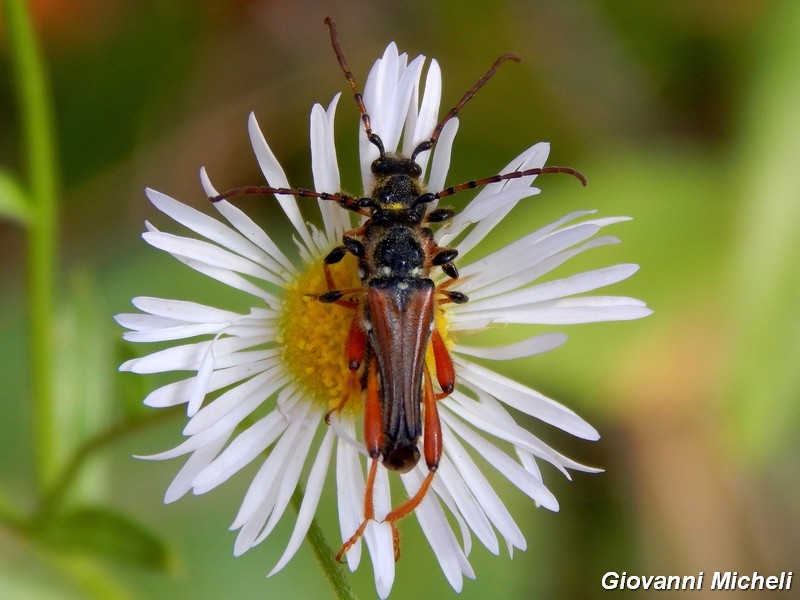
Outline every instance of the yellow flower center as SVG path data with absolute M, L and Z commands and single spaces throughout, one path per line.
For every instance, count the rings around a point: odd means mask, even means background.
M 284 308 L 279 325 L 280 333 L 276 341 L 283 347 L 283 361 L 296 384 L 307 397 L 316 401 L 326 410 L 336 407 L 343 398 L 349 373 L 346 357 L 346 345 L 349 329 L 353 319 L 359 316 L 360 308 L 353 309 L 335 304 L 322 303 L 312 296 L 329 291 L 324 276 L 323 264 L 321 260 L 311 265 L 286 287 Z M 343 260 L 329 267 L 337 289 L 360 288 L 361 284 L 357 274 L 357 259 L 348 254 Z M 449 347 L 452 342 L 446 337 L 447 321 L 443 311 L 437 302 L 435 323 Z M 350 398 L 343 411 L 359 414 L 362 410 L 362 402 L 357 398 Z M 426 355 L 426 361 L 433 377 L 436 372 L 430 343 Z M 345 299 L 360 303 L 363 299 L 357 294 L 345 296 Z
M 328 291 L 324 275 L 323 264 L 321 260 L 310 266 L 287 286 L 283 313 L 279 325 L 281 333 L 277 340 L 283 347 L 283 358 L 285 365 L 297 384 L 306 395 L 327 407 L 335 407 L 342 398 L 349 371 L 346 363 L 345 346 L 350 325 L 357 312 L 352 309 L 334 304 L 324 304 L 308 294 L 315 295 Z M 347 255 L 343 260 L 329 266 L 337 289 L 360 287 L 355 257 Z

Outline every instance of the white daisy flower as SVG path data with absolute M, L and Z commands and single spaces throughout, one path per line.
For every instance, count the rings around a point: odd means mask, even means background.
M 140 313 L 117 315 L 127 341 L 182 343 L 124 363 L 120 369 L 137 373 L 188 372 L 192 375 L 154 390 L 143 401 L 154 408 L 186 404 L 185 440 L 173 449 L 146 458 L 158 460 L 189 456 L 165 494 L 171 503 L 190 491 L 198 495 L 212 490 L 255 460 L 261 463 L 231 527 L 238 531 L 234 551 L 237 556 L 266 539 L 281 519 L 298 484 L 304 487 L 303 501 L 284 554 L 269 574 L 280 571 L 300 547 L 315 513 L 326 477 L 334 464 L 341 540 L 348 541 L 364 519 L 365 481 L 370 462 L 362 440 L 363 403 L 352 400 L 326 424 L 323 417 L 341 402 L 349 376 L 344 350 L 354 310 L 308 297 L 327 290 L 322 261 L 354 224 L 354 215 L 329 201 L 318 200 L 323 224 L 321 230 L 304 222 L 293 195 L 275 195 L 294 228 L 299 258 L 293 260 L 241 210 L 226 200 L 212 204 L 223 219 L 213 218 L 152 189 L 146 192 L 154 206 L 204 240 L 163 232 L 148 223 L 145 241 L 196 270 L 254 297 L 253 307 L 245 315 L 184 300 L 138 297 L 132 301 Z M 470 297 L 466 304 L 439 303 L 434 321 L 455 361 L 457 389 L 437 403 L 441 424 L 443 453 L 428 493 L 413 511 L 449 583 L 457 592 L 474 573 L 468 559 L 473 535 L 492 553 L 526 547 L 524 535 L 482 471 L 489 464 L 540 506 L 558 511 L 557 500 L 544 484 L 540 462 L 549 463 L 568 477 L 568 469 L 596 472 L 567 458 L 515 422 L 512 412 L 521 411 L 585 440 L 598 440 L 598 432 L 576 413 L 544 395 L 478 364 L 475 359 L 505 360 L 543 353 L 564 343 L 566 335 L 551 332 L 502 347 L 471 346 L 469 334 L 500 323 L 565 324 L 641 318 L 651 310 L 633 298 L 585 294 L 627 278 L 637 270 L 637 265 L 623 264 L 536 283 L 571 257 L 595 247 L 619 242 L 600 230 L 628 218 L 593 218 L 590 212 L 571 213 L 476 261 L 463 260 L 522 199 L 539 193 L 530 176 L 487 184 L 462 212 L 435 233 L 436 244 L 458 249 L 461 274 L 452 287 Z M 371 70 L 364 89 L 364 103 L 387 152 L 409 155 L 436 127 L 442 77 L 437 62 L 431 60 L 422 86 L 424 56 L 411 61 L 391 43 Z M 429 473 L 422 461 L 399 477 L 379 466 L 374 483 L 374 520 L 367 523 L 363 536 L 373 566 L 378 596 L 388 597 L 395 575 L 393 531 L 383 520 L 392 509 L 390 486 L 401 484 L 411 498 Z M 315 104 L 311 112 L 311 152 L 315 190 L 332 194 L 341 190 L 333 127 L 338 94 L 327 109 Z M 416 156 L 429 192 L 443 191 L 458 121 L 449 119 L 433 149 Z M 252 114 L 248 127 L 253 147 L 269 187 L 291 187 Z M 521 154 L 497 173 L 544 167 L 550 145 L 540 142 Z M 355 257 L 348 255 L 329 267 L 338 288 L 360 288 Z M 362 136 L 360 152 L 364 190 L 367 195 L 375 183 L 370 167 L 379 150 Z M 361 560 L 362 541 L 357 538 L 344 556 L 353 571 Z M 203 170 L 200 175 L 207 196 L 218 195 Z M 449 278 L 435 268 L 432 276 L 438 285 Z

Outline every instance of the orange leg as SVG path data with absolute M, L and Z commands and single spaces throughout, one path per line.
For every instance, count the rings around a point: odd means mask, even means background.
M 345 387 L 345 391 L 339 403 L 325 414 L 325 422 L 329 424 L 330 420 L 330 416 L 334 413 L 339 413 L 344 407 L 352 396 L 361 390 L 358 376 L 358 372 L 364 359 L 366 348 L 366 334 L 362 327 L 360 314 L 357 314 L 352 320 L 346 343 L 346 356 L 348 367 L 350 371 Z
M 336 556 L 336 560 L 341 562 L 344 555 L 363 535 L 368 522 L 375 519 L 373 498 L 374 492 L 374 486 L 383 434 L 377 371 L 377 366 L 374 360 L 369 365 L 367 384 L 367 394 L 364 417 L 365 421 L 364 430 L 365 443 L 371 460 L 370 470 L 367 478 L 364 502 L 364 519 L 355 532 L 342 546 Z
M 375 479 L 378 465 L 378 456 L 374 456 L 372 460 L 367 480 L 367 484 L 364 501 L 364 519 L 355 532 L 341 547 L 336 556 L 337 562 L 343 562 L 343 557 L 350 549 L 363 535 L 369 521 L 374 520 L 373 492 Z
M 397 522 L 415 510 L 427 494 L 439 465 L 443 449 L 441 428 L 430 373 L 426 368 L 423 399 L 424 411 L 424 454 L 429 471 L 417 493 L 388 514 L 383 521 L 390 524 L 393 537 L 395 560 L 400 558 L 400 540 Z M 380 411 L 380 402 L 376 369 L 374 361 L 369 368 L 367 391 L 367 401 L 365 411 L 365 441 L 369 455 L 372 460 L 367 480 L 364 503 L 364 519 L 355 532 L 343 545 L 335 557 L 339 562 L 344 555 L 363 535 L 369 521 L 375 519 L 373 501 L 375 480 L 382 438 L 382 427 Z
M 430 374 L 426 367 L 423 398 L 424 414 L 424 454 L 429 471 L 417 493 L 388 514 L 384 520 L 392 526 L 395 560 L 399 560 L 400 554 L 400 548 L 399 531 L 396 523 L 401 519 L 415 510 L 423 500 L 429 489 L 439 465 L 443 449 L 441 428 Z
M 434 329 L 431 340 L 433 349 L 437 380 L 442 391 L 442 394 L 436 394 L 436 400 L 440 400 L 448 396 L 453 390 L 455 386 L 455 374 L 452 359 L 449 353 L 438 329 Z
M 441 283 L 436 286 L 437 290 L 437 291 L 441 291 L 443 294 L 445 290 L 458 281 L 463 282 L 464 280 L 449 279 Z

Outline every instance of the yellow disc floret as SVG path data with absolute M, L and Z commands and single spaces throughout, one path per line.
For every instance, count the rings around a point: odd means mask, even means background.
M 283 313 L 279 322 L 280 334 L 277 341 L 283 348 L 284 363 L 300 389 L 310 398 L 329 408 L 336 406 L 342 398 L 349 373 L 345 355 L 346 341 L 351 322 L 358 314 L 358 310 L 337 305 L 322 303 L 312 296 L 329 291 L 324 276 L 322 260 L 310 265 L 291 284 L 287 285 Z M 360 287 L 355 257 L 348 255 L 340 262 L 330 266 L 337 290 Z M 352 294 L 345 299 L 361 303 L 362 298 Z M 360 406 L 360 402 L 349 402 L 348 406 Z

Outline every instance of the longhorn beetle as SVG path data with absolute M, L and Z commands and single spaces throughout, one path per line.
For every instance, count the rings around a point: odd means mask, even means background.
M 459 277 L 454 261 L 458 250 L 438 246 L 427 224 L 448 221 L 455 211 L 443 207 L 428 211 L 428 204 L 460 191 L 515 178 L 550 173 L 568 173 L 586 185 L 586 178 L 574 168 L 550 166 L 511 172 L 463 183 L 437 192 L 427 192 L 416 156 L 434 147 L 444 127 L 506 61 L 521 61 L 513 54 L 503 54 L 438 123 L 428 139 L 418 144 L 410 157 L 387 153 L 379 135 L 372 130 L 369 114 L 341 48 L 334 21 L 328 16 L 324 21 L 329 28 L 332 47 L 358 106 L 366 137 L 380 152 L 370 167 L 376 183 L 366 196 L 359 198 L 340 192 L 318 192 L 313 190 L 256 186 L 233 189 L 209 199 L 214 202 L 246 194 L 291 195 L 335 202 L 343 208 L 366 218 L 360 226 L 343 234 L 342 245 L 334 248 L 322 261 L 328 290 L 314 296 L 320 302 L 337 304 L 355 311 L 344 348 L 349 371 L 345 394 L 337 406 L 326 414 L 326 421 L 353 397 L 364 397 L 364 441 L 370 462 L 366 485 L 363 521 L 337 553 L 339 561 L 363 534 L 369 521 L 374 520 L 373 493 L 379 459 L 387 469 L 404 473 L 414 468 L 420 459 L 419 440 L 424 431 L 423 451 L 428 472 L 416 494 L 389 512 L 384 519 L 392 528 L 396 561 L 399 557 L 399 534 L 396 523 L 419 505 L 433 481 L 443 451 L 442 436 L 436 403 L 451 393 L 455 386 L 455 367 L 433 318 L 436 304 L 468 302 L 467 295 L 449 288 Z M 337 289 L 328 265 L 341 261 L 348 252 L 357 258 L 361 288 Z M 435 392 L 425 355 L 431 344 L 439 392 Z M 430 277 L 432 267 L 439 267 L 450 278 L 437 286 Z

